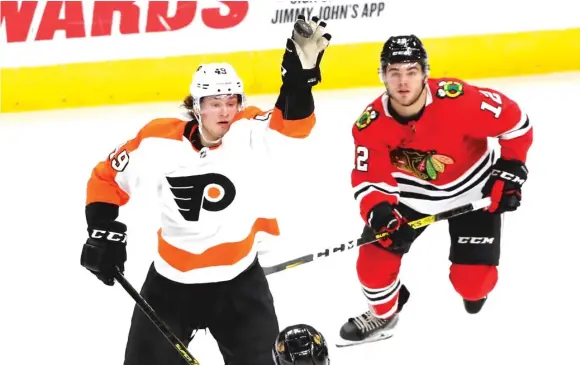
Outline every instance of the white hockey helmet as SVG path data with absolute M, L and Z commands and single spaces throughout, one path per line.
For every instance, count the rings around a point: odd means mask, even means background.
M 227 96 L 238 95 L 240 103 L 239 110 L 245 109 L 246 103 L 246 99 L 243 82 L 236 72 L 232 65 L 224 62 L 222 63 L 215 63 L 201 64 L 194 73 L 190 87 L 190 93 L 193 99 L 193 112 L 201 123 L 201 98 L 209 96 L 217 96 L 222 95 Z

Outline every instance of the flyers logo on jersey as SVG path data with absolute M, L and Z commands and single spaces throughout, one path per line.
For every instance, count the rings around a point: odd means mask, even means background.
M 236 195 L 236 190 L 234 184 L 226 177 L 220 174 L 210 173 L 209 174 L 188 176 L 172 177 L 166 177 L 180 212 L 184 219 L 188 221 L 198 221 L 202 210 L 213 212 L 224 210 L 233 202 Z
M 438 84 L 440 88 L 436 92 L 437 97 L 442 98 L 456 98 L 463 95 L 464 91 L 463 84 L 455 81 L 442 81 Z
M 377 119 L 379 115 L 378 111 L 375 110 L 370 106 L 365 109 L 365 110 L 360 116 L 357 120 L 355 124 L 359 130 L 359 131 L 364 129 L 368 127 L 373 121 Z

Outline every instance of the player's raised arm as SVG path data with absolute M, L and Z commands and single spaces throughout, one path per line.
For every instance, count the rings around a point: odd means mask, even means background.
M 325 32 L 326 23 L 314 17 L 307 23 L 303 16 L 299 16 L 293 30 L 292 37 L 287 39 L 286 47 L 281 66 L 282 79 L 283 83 L 269 123 L 269 127 L 287 137 L 304 138 L 308 136 L 315 124 L 314 107 L 314 101 L 311 88 L 321 81 L 320 62 L 332 36 Z

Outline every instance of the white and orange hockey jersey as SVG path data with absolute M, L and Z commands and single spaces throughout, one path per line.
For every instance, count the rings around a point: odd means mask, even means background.
M 154 179 L 161 205 L 161 226 L 158 232 L 158 253 L 154 260 L 156 270 L 169 279 L 183 283 L 204 283 L 230 280 L 238 275 L 253 263 L 257 254 L 256 243 L 262 235 L 279 235 L 279 228 L 265 191 L 271 191 L 265 165 L 270 162 L 270 151 L 279 143 L 279 139 L 303 139 L 309 135 L 315 123 L 315 114 L 301 120 L 285 120 L 279 108 L 264 112 L 255 107 L 249 107 L 239 113 L 219 146 L 197 150 L 191 144 L 191 137 L 197 126 L 192 122 L 172 118 L 156 119 L 144 126 L 135 137 L 118 148 L 94 168 L 87 186 L 87 204 L 102 202 L 121 206 L 127 203 L 142 179 Z

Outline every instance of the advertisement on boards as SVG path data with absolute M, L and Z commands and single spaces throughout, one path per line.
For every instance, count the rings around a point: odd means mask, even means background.
M 32 66 L 68 63 L 163 57 L 198 54 L 207 54 L 265 50 L 283 48 L 292 23 L 301 13 L 307 17 L 317 16 L 331 23 L 335 44 L 356 43 L 362 40 L 369 41 L 383 35 L 363 34 L 355 28 L 378 29 L 385 23 L 386 2 L 328 1 L 261 1 L 30 1 L 0 1 L 0 45 L 9 51 L 0 60 L 0 67 Z M 348 24 L 353 24 L 355 31 L 349 31 Z
M 260 51 L 283 48 L 291 30 L 291 24 L 300 14 L 308 18 L 315 16 L 328 21 L 328 31 L 333 34 L 333 44 L 353 44 L 385 41 L 389 35 L 412 33 L 424 38 L 439 38 L 452 36 L 547 29 L 558 29 L 579 25 L 576 13 L 565 10 L 569 3 L 564 0 L 553 0 L 554 6 L 549 8 L 522 0 L 486 0 L 486 6 L 474 13 L 470 2 L 415 0 L 412 10 L 405 0 L 373 1 L 339 0 L 293 1 L 255 0 L 249 1 L 146 1 L 4 1 L 0 2 L 0 67 L 22 67 L 119 60 Z M 513 16 L 520 13 L 523 5 L 530 16 Z M 559 16 L 546 16 L 556 12 Z
M 248 14 L 249 1 L 223 1 L 221 5 L 227 8 L 224 15 L 220 7 L 204 7 L 197 1 L 145 1 L 141 2 L 133 1 L 50 1 L 46 2 L 32 1 L 1 1 L 0 6 L 0 16 L 5 28 L 6 43 L 13 43 L 97 37 L 107 37 L 116 34 L 120 35 L 143 34 L 162 32 L 171 32 L 190 27 L 194 21 L 199 22 L 209 29 L 230 29 L 240 24 Z
M 0 46 L 9 51 L 0 60 L 0 66 L 5 67 L 46 65 L 67 63 L 170 56 L 217 51 L 218 47 L 205 46 L 214 43 L 222 43 L 220 49 L 227 49 L 226 35 L 248 20 L 250 1 L 60 1 L 0 1 Z
M 378 2 L 353 2 L 331 1 L 288 1 L 284 2 L 278 2 L 279 6 L 273 9 L 270 21 L 273 25 L 280 24 L 294 23 L 298 15 L 304 15 L 307 20 L 315 16 L 319 18 L 333 22 L 343 20 L 363 18 L 379 18 L 386 8 L 386 2 L 382 1 Z

